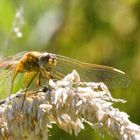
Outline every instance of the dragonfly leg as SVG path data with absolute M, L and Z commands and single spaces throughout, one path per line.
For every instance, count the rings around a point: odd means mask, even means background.
M 38 86 L 41 86 L 41 77 L 42 79 L 41 73 L 39 73 L 37 83 Z
M 36 78 L 37 74 L 37 72 L 30 80 L 25 89 L 24 88 L 24 92 L 23 99 L 18 111 L 18 115 L 20 116 L 20 113 L 24 105 L 25 100 L 26 98 L 26 94 L 28 89 L 35 78 Z

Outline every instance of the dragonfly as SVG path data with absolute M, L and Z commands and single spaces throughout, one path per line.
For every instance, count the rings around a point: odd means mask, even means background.
M 6 82 L 6 88 L 8 93 L 12 94 L 12 93 L 14 82 L 18 74 L 23 74 L 22 80 L 24 84 L 26 91 L 30 86 L 35 79 L 37 84 L 37 85 L 41 86 L 44 79 L 48 81 L 50 79 L 54 79 L 59 80 L 63 78 L 74 69 L 77 70 L 80 75 L 81 81 L 92 82 L 102 82 L 108 86 L 106 87 L 112 87 L 110 88 L 118 87 L 116 88 L 127 87 L 130 83 L 130 81 L 127 75 L 122 71 L 113 67 L 95 64 L 85 63 L 68 57 L 56 54 L 49 53 L 47 52 L 29 51 L 25 51 L 17 54 L 14 56 L 7 57 L 3 59 L 0 60 L 0 69 L 5 70 L 6 70 L 5 75 L 4 73 L 5 77 L 1 71 L 0 75 L 3 79 L 7 79 Z

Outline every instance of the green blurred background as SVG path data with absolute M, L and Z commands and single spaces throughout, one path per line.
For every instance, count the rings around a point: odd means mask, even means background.
M 123 98 L 127 100 L 127 104 L 117 104 L 116 106 L 122 111 L 127 112 L 130 116 L 130 120 L 135 123 L 140 124 L 140 92 L 139 94 L 140 87 L 139 83 L 140 79 L 140 8 L 140 0 L 104 0 L 106 1 L 98 0 L 58 0 L 18 0 L 0 0 L 0 55 L 3 56 L 13 55 L 19 52 L 32 50 L 47 51 L 59 54 L 77 59 L 81 61 L 106 65 L 115 67 L 124 71 L 128 74 L 132 82 L 128 88 L 110 90 L 114 97 L 119 98 Z M 95 131 L 88 126 L 76 137 L 73 135 L 71 136 L 63 131 L 54 126 L 50 133 L 50 140 L 62 140 L 66 139 L 71 140 L 91 140 L 95 139 L 98 140 L 103 139 Z M 113 138 L 105 134 L 105 139 L 112 140 Z

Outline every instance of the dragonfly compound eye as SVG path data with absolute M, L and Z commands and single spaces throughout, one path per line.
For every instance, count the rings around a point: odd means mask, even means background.
M 48 64 L 51 66 L 56 66 L 57 64 L 57 62 L 56 57 L 54 57 L 53 55 L 49 57 L 51 58 L 48 59 Z

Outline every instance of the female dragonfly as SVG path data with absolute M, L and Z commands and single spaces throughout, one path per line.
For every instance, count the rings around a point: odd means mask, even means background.
M 54 79 L 62 79 L 63 77 L 74 69 L 77 70 L 80 75 L 81 79 L 81 80 L 85 81 L 96 82 L 101 82 L 105 83 L 108 87 L 124 87 L 128 86 L 129 82 L 130 82 L 126 74 L 122 71 L 112 67 L 94 64 L 84 63 L 77 60 L 71 59 L 71 58 L 59 55 L 46 52 L 31 51 L 27 52 L 23 52 L 11 57 L 8 57 L 1 60 L 0 67 L 2 70 L 7 69 L 5 73 L 6 73 L 4 77 L 2 72 L 0 75 L 3 79 L 8 79 L 6 80 L 5 80 L 8 86 L 6 86 L 7 92 L 8 92 L 12 93 L 13 85 L 16 78 L 19 73 L 23 73 L 23 82 L 25 86 L 25 89 L 28 89 L 32 82 L 36 79 L 39 86 L 40 84 L 41 86 L 41 80 L 43 79 L 47 79 L 47 80 L 51 78 Z

